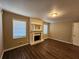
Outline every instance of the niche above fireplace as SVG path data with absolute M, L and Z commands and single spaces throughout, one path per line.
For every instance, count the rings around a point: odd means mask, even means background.
M 32 30 L 30 31 L 42 31 L 42 25 L 35 24 L 31 24 Z

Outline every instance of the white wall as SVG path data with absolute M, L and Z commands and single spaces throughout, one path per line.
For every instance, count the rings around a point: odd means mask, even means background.
M 3 49 L 3 44 L 2 33 L 2 13 L 0 8 L 0 56 L 1 56 Z

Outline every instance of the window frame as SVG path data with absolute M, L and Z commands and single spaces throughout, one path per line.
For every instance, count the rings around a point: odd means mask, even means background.
M 25 19 L 15 18 L 13 18 L 12 23 L 12 38 L 15 40 L 20 39 L 27 38 L 28 34 L 28 31 L 27 30 L 28 29 L 27 25 L 28 27 L 27 22 Z M 16 38 L 13 37 L 13 22 L 14 20 L 19 21 L 25 21 L 26 22 L 26 36 L 24 36 Z
M 48 35 L 49 31 L 49 23 L 46 23 L 46 21 L 43 25 L 43 34 Z M 44 25 L 47 25 L 47 33 L 44 33 Z

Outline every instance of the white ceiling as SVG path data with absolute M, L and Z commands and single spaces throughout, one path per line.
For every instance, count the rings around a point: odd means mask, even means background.
M 0 7 L 2 7 L 2 8 L 16 13 L 21 14 L 26 16 L 35 17 L 43 18 L 43 19 L 51 22 L 52 21 L 70 21 L 79 20 L 79 0 L 0 0 Z M 59 12 L 60 12 L 64 13 L 60 16 L 55 18 L 52 18 L 48 17 L 48 11 L 49 13 L 52 9 L 53 10 L 56 9 L 58 13 Z

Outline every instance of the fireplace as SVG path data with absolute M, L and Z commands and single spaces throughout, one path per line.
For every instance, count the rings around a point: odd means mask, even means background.
M 41 39 L 41 33 L 36 33 L 34 36 L 34 41 L 42 40 Z
M 32 31 L 30 42 L 31 46 L 32 45 L 42 42 L 43 40 L 44 42 L 43 37 L 42 31 Z

